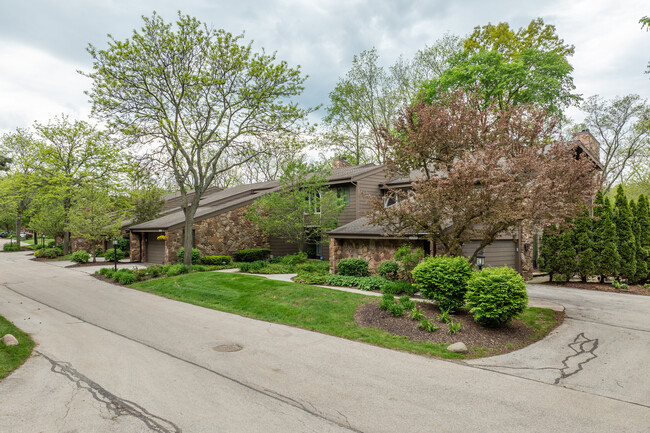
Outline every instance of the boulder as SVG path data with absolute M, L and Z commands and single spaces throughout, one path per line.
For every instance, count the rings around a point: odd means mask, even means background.
M 19 343 L 17 339 L 12 335 L 11 334 L 7 334 L 2 337 L 2 342 L 7 346 L 17 346 Z
M 466 346 L 463 342 L 458 342 L 448 346 L 447 349 L 448 350 L 455 353 L 464 353 L 468 352 L 468 348 Z

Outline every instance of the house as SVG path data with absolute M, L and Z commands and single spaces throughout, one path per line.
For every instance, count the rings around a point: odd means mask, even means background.
M 280 256 L 297 252 L 296 246 L 288 243 L 283 239 L 268 237 L 259 232 L 245 216 L 249 206 L 259 197 L 279 190 L 278 181 L 267 182 L 236 186 L 228 189 L 207 191 L 202 197 L 195 215 L 194 230 L 194 247 L 200 250 L 202 255 L 231 255 L 237 250 L 249 248 L 270 248 L 273 256 Z M 131 260 L 136 262 L 163 263 L 173 263 L 177 261 L 177 254 L 182 246 L 185 217 L 179 203 L 168 199 L 169 211 L 159 218 L 130 227 Z M 386 180 L 385 167 L 373 164 L 351 166 L 341 159 L 335 159 L 332 171 L 327 178 L 327 185 L 336 191 L 345 201 L 345 206 L 339 217 L 339 224 L 345 224 L 355 220 L 366 214 L 370 209 L 367 197 L 380 195 L 380 184 Z M 310 256 L 329 260 L 329 245 L 313 243 Z
M 383 261 L 393 259 L 395 251 L 404 244 L 422 248 L 426 254 L 435 254 L 437 246 L 430 243 L 423 234 L 404 237 L 390 235 L 383 227 L 372 224 L 367 216 L 340 226 L 327 233 L 329 238 L 329 247 L 330 271 L 334 272 L 339 261 L 344 258 L 355 257 L 362 257 L 367 260 L 372 271 Z M 514 230 L 500 234 L 495 241 L 483 249 L 486 266 L 508 266 L 516 270 L 526 277 L 530 277 L 535 269 L 541 235 L 539 230 L 528 230 L 521 227 Z M 600 145 L 587 129 L 574 134 L 572 140 L 566 143 L 575 148 L 576 157 L 580 157 L 584 154 L 594 162 L 597 169 L 603 170 L 599 159 Z M 391 205 L 395 202 L 389 194 L 390 190 L 401 189 L 405 190 L 411 187 L 412 177 L 390 179 L 378 187 L 384 199 L 385 206 Z M 475 240 L 463 245 L 464 256 L 470 257 L 479 245 L 479 241 Z

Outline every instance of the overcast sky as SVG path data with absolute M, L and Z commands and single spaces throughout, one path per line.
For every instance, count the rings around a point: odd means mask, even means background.
M 35 121 L 44 122 L 62 113 L 86 120 L 91 108 L 83 92 L 89 88 L 89 81 L 75 71 L 91 69 L 91 57 L 85 50 L 89 43 L 104 49 L 109 33 L 119 40 L 129 37 L 133 29 L 142 27 L 141 15 L 150 16 L 155 9 L 166 21 L 174 20 L 178 9 L 215 27 L 237 34 L 245 30 L 246 40 L 254 40 L 254 47 L 277 52 L 278 58 L 300 66 L 309 77 L 300 102 L 306 106 L 325 104 L 337 80 L 350 68 L 352 57 L 365 49 L 376 47 L 384 66 L 392 64 L 401 54 L 409 58 L 419 49 L 432 44 L 446 32 L 463 36 L 469 34 L 475 26 L 506 21 L 514 28 L 525 26 L 535 17 L 542 17 L 547 24 L 554 24 L 560 37 L 576 47 L 571 61 L 576 92 L 588 97 L 596 93 L 608 98 L 634 93 L 650 99 L 650 75 L 643 74 L 650 59 L 650 32 L 640 29 L 639 18 L 650 14 L 650 3 L 646 0 L 516 0 L 490 1 L 326 0 L 255 0 L 222 1 L 212 0 L 158 1 L 142 0 L 40 0 L 18 1 L 0 0 L 0 133 L 31 125 Z M 580 111 L 571 108 L 568 115 L 578 120 Z

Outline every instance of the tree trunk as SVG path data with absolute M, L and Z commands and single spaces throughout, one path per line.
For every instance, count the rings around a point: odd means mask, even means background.
M 192 206 L 185 209 L 185 223 L 183 244 L 184 252 L 184 256 L 183 263 L 188 266 L 192 265 L 193 232 L 193 228 L 196 206 Z
M 70 254 L 71 251 L 69 250 L 71 249 L 70 244 L 70 233 L 69 231 L 65 231 L 63 240 L 64 246 L 64 255 L 66 255 Z
M 18 211 L 17 215 L 16 216 L 15 225 L 16 241 L 18 246 L 20 247 L 20 235 L 21 229 L 22 223 L 21 225 L 22 219 L 22 211 Z

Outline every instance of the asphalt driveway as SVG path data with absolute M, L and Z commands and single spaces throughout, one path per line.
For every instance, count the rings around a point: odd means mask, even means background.
M 0 253 L 0 313 L 31 334 L 38 344 L 31 360 L 0 383 L 0 431 L 14 432 L 316 432 L 345 431 L 368 432 L 566 431 L 579 432 L 646 432 L 650 421 L 650 399 L 647 392 L 650 336 L 650 297 L 579 292 L 540 286 L 531 287 L 531 295 L 565 304 L 568 318 L 547 340 L 510 355 L 462 363 L 436 360 L 184 304 L 99 281 L 80 270 L 31 261 L 25 253 Z

